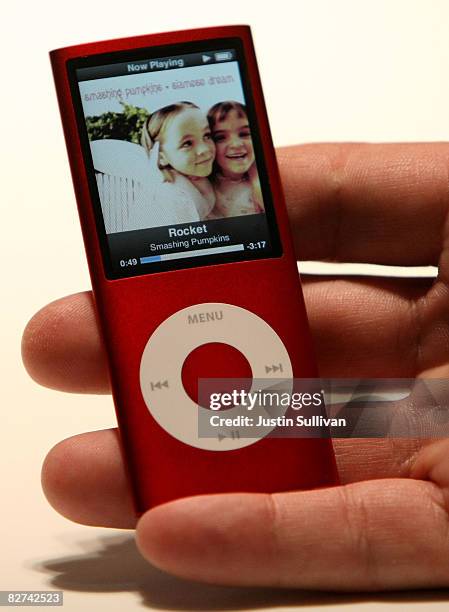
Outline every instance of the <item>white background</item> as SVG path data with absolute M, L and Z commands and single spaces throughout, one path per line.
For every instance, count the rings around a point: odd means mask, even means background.
M 79 432 L 116 425 L 110 398 L 68 395 L 39 387 L 25 375 L 20 359 L 20 334 L 27 320 L 44 304 L 63 295 L 90 287 L 47 52 L 52 48 L 110 38 L 203 26 L 244 23 L 251 24 L 275 143 L 280 145 L 314 141 L 418 141 L 449 139 L 449 35 L 449 2 L 442 0 L 279 0 L 269 3 L 235 0 L 208 2 L 172 0 L 168 2 L 141 1 L 112 3 L 101 0 L 78 0 L 71 3 L 43 1 L 3 5 L 1 19 L 1 167 L 2 361 L 2 426 L 0 430 L 1 466 L 0 589 L 63 588 L 66 599 L 65 610 L 137 609 L 143 604 L 171 610 L 181 605 L 193 610 L 219 608 L 221 604 L 256 609 L 265 600 L 282 610 L 301 601 L 327 610 L 353 604 L 355 610 L 378 606 L 387 610 L 447 606 L 444 595 L 387 596 L 372 604 L 373 597 L 308 597 L 203 587 L 175 580 L 148 568 L 135 553 L 128 533 L 76 525 L 57 515 L 44 499 L 39 483 L 40 466 L 48 449 L 59 440 Z

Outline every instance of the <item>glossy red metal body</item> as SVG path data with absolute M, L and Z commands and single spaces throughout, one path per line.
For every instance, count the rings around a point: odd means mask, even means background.
M 180 309 L 200 302 L 225 302 L 245 308 L 263 318 L 277 333 L 289 351 L 295 377 L 313 378 L 318 375 L 316 368 L 303 299 L 292 244 L 288 220 L 249 27 L 230 26 L 135 37 L 87 44 L 57 50 L 50 53 L 58 97 L 99 322 L 107 350 L 114 399 L 124 453 L 138 516 L 152 506 L 180 497 L 197 494 L 243 491 L 271 492 L 335 485 L 338 481 L 331 441 L 327 439 L 263 439 L 248 447 L 226 452 L 205 451 L 180 442 L 164 431 L 152 417 L 143 400 L 139 382 L 140 359 L 148 338 L 161 322 Z M 66 60 L 108 52 L 227 37 L 240 38 L 243 42 L 258 118 L 263 149 L 268 170 L 283 251 L 283 257 L 184 269 L 109 281 L 105 276 L 66 69 Z

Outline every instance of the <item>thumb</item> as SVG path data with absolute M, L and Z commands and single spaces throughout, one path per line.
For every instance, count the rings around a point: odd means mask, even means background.
M 144 557 L 160 568 L 184 578 L 227 585 L 275 586 L 308 589 L 354 591 L 449 585 L 448 539 L 448 519 L 441 492 L 433 483 L 407 479 L 383 479 L 318 490 L 275 494 L 230 494 L 190 497 L 156 507 L 142 516 L 137 527 L 137 545 Z

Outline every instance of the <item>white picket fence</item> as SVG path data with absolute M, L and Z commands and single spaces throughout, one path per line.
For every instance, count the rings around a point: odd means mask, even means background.
M 137 201 L 144 197 L 142 184 L 133 179 L 104 173 L 96 171 L 96 177 L 97 185 L 107 234 L 127 230 L 129 226 L 129 219 L 130 211 Z
M 144 183 L 148 185 L 149 167 L 148 158 L 143 148 L 139 145 L 125 141 L 110 139 L 91 141 L 90 145 L 100 200 L 107 233 L 119 232 L 128 230 L 129 216 L 133 206 L 147 202 L 148 197 L 144 192 Z

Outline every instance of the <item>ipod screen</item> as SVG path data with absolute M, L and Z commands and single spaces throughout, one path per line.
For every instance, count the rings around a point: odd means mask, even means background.
M 196 266 L 280 256 L 281 252 L 269 183 L 267 179 L 252 95 L 242 44 L 238 39 L 219 40 L 94 56 L 69 62 L 69 74 L 96 216 L 107 277 L 113 279 Z

